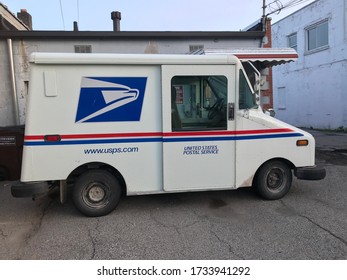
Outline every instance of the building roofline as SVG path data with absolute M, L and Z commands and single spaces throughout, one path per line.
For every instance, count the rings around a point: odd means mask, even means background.
M 266 34 L 261 31 L 121 31 L 117 32 L 111 31 L 0 31 L 0 38 L 23 39 L 40 39 L 44 40 L 51 39 L 124 39 L 176 39 L 185 39 L 189 38 L 193 39 L 204 38 L 216 38 L 220 39 L 239 38 L 254 39 L 261 38 Z

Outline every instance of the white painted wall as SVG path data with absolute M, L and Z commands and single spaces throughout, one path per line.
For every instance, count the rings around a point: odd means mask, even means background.
M 15 68 L 16 85 L 17 89 L 19 107 L 20 123 L 25 124 L 25 114 L 27 90 L 27 84 L 29 80 L 30 70 L 30 66 L 28 61 L 29 57 L 32 52 L 59 52 L 74 53 L 74 45 L 92 45 L 92 53 L 132 53 L 136 54 L 147 53 L 176 54 L 184 54 L 189 53 L 189 45 L 202 45 L 206 48 L 237 48 L 244 47 L 249 48 L 254 47 L 259 47 L 261 41 L 253 39 L 193 39 L 189 40 L 185 39 L 180 40 L 168 39 L 161 39 L 157 41 L 149 41 L 144 39 L 116 40 L 109 39 L 99 40 L 62 40 L 43 39 L 20 40 L 16 39 L 13 40 L 13 52 Z M 14 125 L 15 121 L 13 113 L 13 101 L 11 95 L 10 70 L 8 59 L 8 50 L 6 40 L 0 40 L 0 59 L 3 63 L 0 64 L 0 127 Z
M 0 42 L 0 53 L 1 57 L 0 72 L 0 127 L 5 125 L 14 124 L 13 101 L 11 93 L 11 88 L 12 88 L 11 84 L 10 67 L 10 63 L 7 55 L 8 51 L 6 40 Z
M 310 127 L 324 129 L 334 129 L 347 126 L 347 14 L 347 0 L 318 0 L 293 14 L 272 25 L 272 47 L 288 47 L 288 35 L 297 32 L 297 51 L 300 58 L 295 62 L 273 68 L 273 81 L 274 107 L 277 118 L 299 127 Z M 326 19 L 328 20 L 329 36 L 329 45 L 326 49 L 308 54 L 307 49 L 305 28 Z

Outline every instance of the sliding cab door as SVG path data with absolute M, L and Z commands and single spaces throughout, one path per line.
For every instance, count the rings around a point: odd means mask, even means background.
M 163 178 L 165 191 L 179 191 L 233 188 L 235 184 L 235 126 L 233 106 L 235 102 L 235 65 L 217 65 L 168 65 L 162 66 L 163 116 Z

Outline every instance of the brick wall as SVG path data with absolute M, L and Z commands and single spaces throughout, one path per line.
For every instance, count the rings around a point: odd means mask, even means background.
M 269 67 L 268 75 L 264 77 L 267 80 L 268 84 L 268 89 L 262 91 L 262 106 L 264 110 L 268 109 L 273 108 L 273 96 L 272 75 L 272 69 L 273 68 Z M 266 21 L 266 36 L 264 37 L 262 47 L 265 48 L 271 48 L 272 46 L 271 22 L 271 18 L 267 18 Z

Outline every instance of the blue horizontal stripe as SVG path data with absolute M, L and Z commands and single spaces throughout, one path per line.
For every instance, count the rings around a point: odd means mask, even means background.
M 173 138 L 169 137 L 161 138 L 163 137 L 147 138 L 139 138 L 117 139 L 99 139 L 77 140 L 72 140 L 56 142 L 49 142 L 39 141 L 41 142 L 33 141 L 27 141 L 23 144 L 26 146 L 46 146 L 69 145 L 75 145 L 98 144 L 108 144 L 131 143 L 138 143 L 161 142 L 169 143 L 172 142 L 188 142 L 227 141 L 253 140 L 260 139 L 270 139 L 279 138 L 298 137 L 304 135 L 300 133 L 287 133 L 285 134 L 265 134 L 234 136 L 225 136 L 217 137 L 219 136 L 209 137 L 189 137 Z
M 25 147 L 26 146 L 46 146 L 67 145 L 73 145 L 94 144 L 105 144 L 126 143 L 135 143 L 156 142 L 162 142 L 162 138 L 160 137 L 158 138 L 142 138 L 120 139 L 97 139 L 91 140 L 93 139 L 85 140 L 72 140 L 56 142 L 46 142 L 42 141 L 38 142 L 34 141 L 28 141 L 24 142 Z
M 286 134 L 279 134 L 261 135 L 257 135 L 243 136 L 239 136 L 235 137 L 238 138 L 235 140 L 246 140 L 259 139 L 263 139 L 280 138 L 297 137 L 304 136 L 303 134 L 299 133 L 288 133 Z
M 303 134 L 299 133 L 289 133 L 287 134 L 279 134 L 261 135 L 257 135 L 237 136 L 213 137 L 193 137 L 173 138 L 165 138 L 164 137 L 163 142 L 183 142 L 214 141 L 230 141 L 249 140 L 262 139 L 283 138 L 294 137 L 303 136 Z

